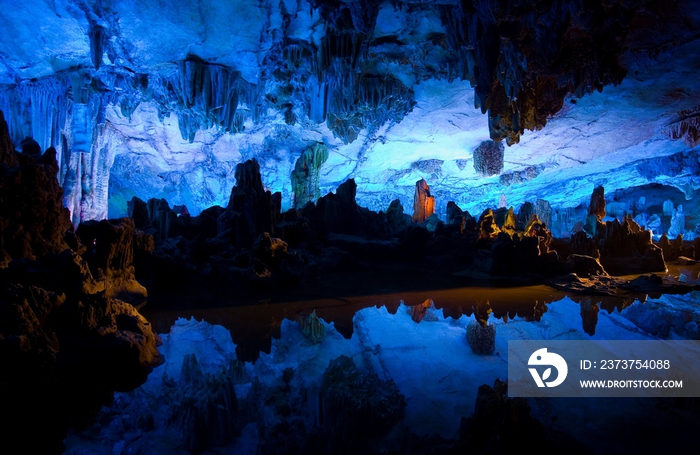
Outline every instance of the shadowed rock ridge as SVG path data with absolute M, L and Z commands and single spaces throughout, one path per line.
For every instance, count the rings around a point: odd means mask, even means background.
M 10 142 L 6 124 L 0 111 L 0 279 L 0 358 L 4 359 L 0 373 L 0 406 L 7 417 L 0 429 L 0 451 L 7 453 L 61 453 L 65 432 L 69 427 L 84 428 L 102 405 L 110 403 L 114 391 L 130 390 L 144 382 L 151 369 L 163 361 L 155 346 L 159 341 L 146 320 L 129 304 L 115 298 L 115 294 L 145 291 L 133 280 L 132 254 L 133 221 L 125 219 L 109 227 L 117 233 L 110 239 L 99 233 L 89 237 L 95 241 L 85 246 L 73 230 L 56 177 L 58 169 L 54 149 L 49 149 L 39 158 L 15 151 Z M 90 247 L 97 250 L 92 264 L 81 257 Z M 98 222 L 94 232 L 101 231 Z

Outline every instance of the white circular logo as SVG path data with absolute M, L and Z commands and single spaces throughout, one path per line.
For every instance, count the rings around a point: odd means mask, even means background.
M 545 371 L 544 369 L 541 378 L 536 368 L 528 368 L 538 387 L 555 387 L 561 384 L 565 379 L 568 373 L 568 367 L 564 358 L 555 353 L 547 352 L 547 348 L 541 348 L 534 352 L 530 357 L 528 361 L 528 366 L 550 366 Z M 552 367 L 557 370 L 557 378 L 551 381 L 546 380 L 551 377 Z

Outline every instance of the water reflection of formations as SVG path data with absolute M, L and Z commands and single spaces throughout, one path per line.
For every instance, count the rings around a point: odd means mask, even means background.
M 241 361 L 255 361 L 261 352 L 270 352 L 272 338 L 280 338 L 280 327 L 284 319 L 297 320 L 300 314 L 309 315 L 315 310 L 318 317 L 328 322 L 333 322 L 336 330 L 346 338 L 351 338 L 354 331 L 353 317 L 363 308 L 385 306 L 390 313 L 395 314 L 401 302 L 425 314 L 425 302 L 432 302 L 435 310 L 442 310 L 444 316 L 457 319 L 464 315 L 470 317 L 480 313 L 507 322 L 516 318 L 538 322 L 547 311 L 549 304 L 567 297 L 567 293 L 540 286 L 511 288 L 468 288 L 363 296 L 340 299 L 326 299 L 224 308 L 190 308 L 189 315 L 198 319 L 221 325 L 230 330 L 235 344 L 238 357 Z M 581 305 L 582 329 L 591 336 L 595 333 L 599 310 L 604 310 L 610 313 L 622 310 L 633 303 L 636 297 L 643 302 L 646 296 L 597 296 L 570 294 L 570 298 Z M 143 311 L 158 333 L 166 333 L 178 317 L 187 316 L 187 311 L 152 311 L 146 306 Z
M 443 307 L 445 317 L 450 316 L 456 319 L 462 315 L 473 316 L 478 320 L 488 318 L 489 313 L 495 318 L 504 322 L 519 317 L 527 321 L 534 321 L 539 322 L 547 309 L 548 302 L 536 299 L 531 307 L 520 307 L 516 309 L 510 309 L 506 307 L 492 308 L 490 300 L 476 302 L 470 309 L 460 312 L 451 307 Z M 633 303 L 636 299 L 629 297 L 605 296 L 589 296 L 573 295 L 568 297 L 580 305 L 580 310 L 583 331 L 591 336 L 595 335 L 599 312 L 602 308 L 610 314 L 616 311 L 620 312 Z M 440 308 L 438 304 L 434 308 Z M 639 298 L 640 301 L 646 300 Z
M 635 299 L 630 298 L 612 297 L 604 297 L 597 296 L 593 297 L 589 296 L 574 296 L 569 297 L 574 301 L 579 303 L 583 329 L 585 333 L 591 336 L 595 335 L 599 312 L 602 308 L 610 314 L 616 311 L 620 312 L 625 308 L 634 303 Z

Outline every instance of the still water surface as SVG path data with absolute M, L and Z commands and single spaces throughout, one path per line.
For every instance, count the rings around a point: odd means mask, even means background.
M 546 310 L 547 304 L 568 297 L 577 302 L 587 300 L 605 311 L 621 310 L 636 300 L 644 301 L 648 295 L 640 293 L 623 293 L 617 296 L 605 296 L 576 294 L 557 290 L 545 285 L 519 286 L 472 286 L 465 287 L 400 291 L 355 295 L 311 298 L 264 300 L 243 304 L 233 304 L 235 295 L 230 304 L 194 293 L 183 293 L 177 296 L 157 296 L 139 311 L 153 324 L 156 333 L 167 333 L 179 317 L 194 318 L 223 326 L 229 330 L 236 345 L 239 361 L 254 361 L 261 352 L 269 352 L 272 337 L 279 338 L 280 326 L 284 318 L 295 320 L 300 312 L 308 314 L 315 310 L 318 316 L 328 322 L 334 322 L 337 331 L 349 338 L 353 331 L 353 318 L 356 312 L 364 308 L 386 306 L 390 313 L 395 313 L 401 301 L 407 305 L 416 305 L 431 299 L 437 309 L 442 309 L 445 317 L 458 318 L 462 315 L 471 315 L 476 307 L 487 303 L 497 319 L 520 317 L 537 321 Z M 679 266 L 669 265 L 667 276 L 685 275 L 690 283 L 697 283 L 700 266 Z M 637 276 L 623 277 L 631 280 Z M 661 295 L 650 295 L 655 299 Z

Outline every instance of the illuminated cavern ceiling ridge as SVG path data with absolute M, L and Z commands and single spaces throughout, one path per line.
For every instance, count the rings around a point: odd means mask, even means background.
M 9 26 L 0 29 L 0 105 L 18 149 L 25 135 L 34 137 L 43 149 L 54 145 L 59 151 L 62 183 L 74 220 L 123 215 L 130 196 L 166 198 L 171 204 L 185 204 L 193 214 L 212 204 L 225 204 L 234 183 L 233 170 L 242 159 L 258 158 L 265 183 L 272 191 L 282 191 L 285 208 L 294 204 L 291 174 L 303 151 L 322 141 L 329 153 L 319 172 L 321 193 L 332 191 L 349 177 L 358 182 L 358 203 L 380 211 L 397 197 L 409 211 L 416 180 L 425 178 L 436 198 L 439 213 L 451 199 L 473 213 L 498 204 L 503 195 L 508 206 L 545 198 L 556 210 L 584 203 L 595 185 L 604 184 L 607 191 L 655 183 L 671 185 L 690 198 L 700 185 L 695 168 L 700 90 L 700 18 L 691 1 L 540 2 L 380 1 L 263 0 L 178 2 L 126 1 L 29 1 L 0 10 L 0 20 Z M 473 151 L 489 138 L 506 142 L 503 169 L 490 177 L 476 173 Z M 680 164 L 664 167 L 657 159 L 679 153 Z

